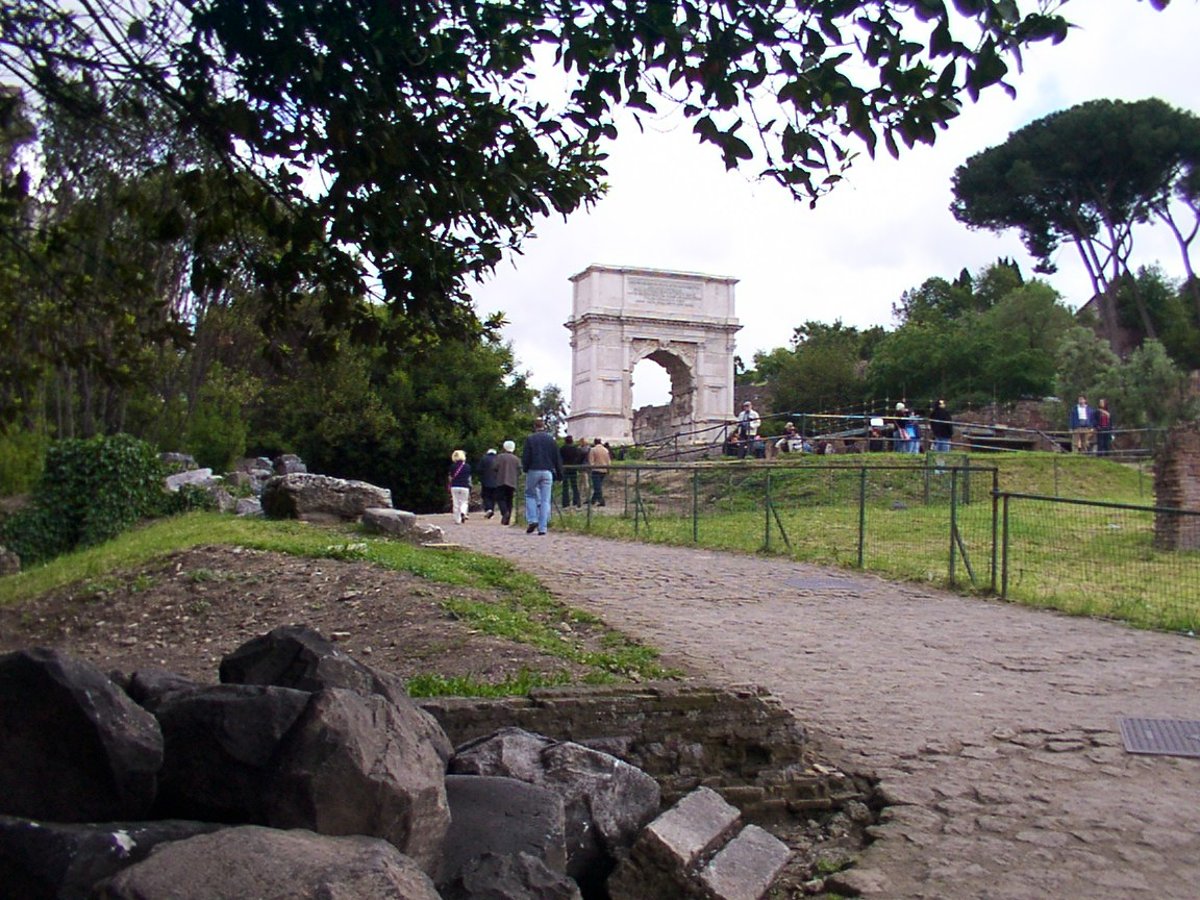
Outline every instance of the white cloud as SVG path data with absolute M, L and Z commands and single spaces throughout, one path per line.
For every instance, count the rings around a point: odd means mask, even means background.
M 610 193 L 591 211 L 541 223 L 525 252 L 472 292 L 480 313 L 502 310 L 510 322 L 504 333 L 536 387 L 555 382 L 569 394 L 570 351 L 564 323 L 571 313 L 571 276 L 594 264 L 643 266 L 737 277 L 738 354 L 749 361 L 755 351 L 786 345 L 795 327 L 808 320 L 892 327 L 891 308 L 902 292 L 935 275 L 954 277 L 964 267 L 974 272 L 1001 256 L 1016 257 L 1028 277 L 1034 268 L 1014 231 L 998 235 L 968 231 L 949 214 L 951 175 L 969 156 L 1004 141 L 1011 132 L 1046 114 L 1092 99 L 1160 98 L 1180 108 L 1199 111 L 1200 55 L 1195 52 L 1195 36 L 1200 34 L 1200 3 L 1177 0 L 1161 13 L 1136 0 L 1090 0 L 1065 6 L 1066 17 L 1080 23 L 1064 44 L 1028 50 L 1014 100 L 995 90 L 964 111 L 932 148 L 921 146 L 894 159 L 859 160 L 847 181 L 811 210 L 772 185 L 755 183 L 741 172 L 726 173 L 713 147 L 700 146 L 686 123 L 660 122 L 643 134 L 630 125 L 609 149 Z M 1082 305 L 1090 293 L 1088 281 L 1067 248 L 1058 257 L 1059 272 L 1049 279 L 1072 306 Z M 1137 236 L 1137 264 L 1161 262 L 1169 275 L 1182 275 L 1170 235 L 1156 233 Z M 669 392 L 665 372 L 643 363 L 636 372 L 635 405 L 663 401 Z

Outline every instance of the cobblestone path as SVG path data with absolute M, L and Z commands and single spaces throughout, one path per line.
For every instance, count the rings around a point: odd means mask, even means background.
M 1200 719 L 1200 641 L 1021 607 L 777 559 L 607 540 L 574 534 L 526 535 L 523 527 L 482 520 L 456 526 L 441 516 L 449 541 L 509 559 L 538 577 L 561 600 L 599 615 L 609 624 L 659 647 L 667 660 L 724 683 L 758 683 L 775 693 L 809 729 L 821 735 L 824 755 L 847 770 L 878 775 L 890 804 L 871 844 L 852 874 L 863 896 L 894 898 L 1155 898 L 1200 898 L 1200 759 L 1127 754 L 1118 728 L 1119 717 Z

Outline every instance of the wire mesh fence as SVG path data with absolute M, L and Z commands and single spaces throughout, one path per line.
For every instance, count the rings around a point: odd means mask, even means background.
M 1000 491 L 998 469 L 972 463 L 969 456 L 950 453 L 919 456 L 910 463 L 858 464 L 843 461 L 614 466 L 604 480 L 605 507 L 556 508 L 559 524 L 607 536 L 753 552 L 767 552 L 821 564 L 861 568 L 895 578 L 944 584 L 1074 613 L 1120 619 L 1139 626 L 1195 633 L 1200 630 L 1200 512 Z M 1063 464 L 1062 486 L 1076 487 L 1074 467 Z M 580 471 L 581 488 L 591 483 L 585 466 Z M 1059 485 L 1059 468 L 1054 467 L 1054 485 Z
M 787 554 L 797 559 L 833 565 L 862 567 L 899 577 L 969 585 L 988 590 L 994 589 L 994 518 L 992 498 L 996 470 L 972 465 L 964 455 L 928 455 L 907 464 L 871 465 L 840 463 L 641 465 L 615 466 L 604 481 L 605 506 L 558 510 L 561 522 L 599 534 L 672 543 L 692 543 L 714 548 Z
M 1000 594 L 1007 598 L 1075 613 L 1121 619 L 1143 627 L 1195 633 L 1200 627 L 1200 512 L 1185 510 L 1007 493 L 1000 493 Z

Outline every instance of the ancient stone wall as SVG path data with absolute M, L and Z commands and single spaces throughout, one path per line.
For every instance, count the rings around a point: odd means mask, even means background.
M 639 687 L 539 689 L 526 697 L 489 700 L 466 698 L 432 698 L 419 704 L 437 719 L 455 746 L 509 725 L 561 740 L 570 740 L 610 753 L 652 775 L 661 785 L 665 806 L 700 785 L 718 791 L 728 802 L 738 807 L 749 821 L 768 824 L 795 815 L 818 815 L 840 809 L 849 799 L 871 804 L 869 781 L 820 764 L 805 731 L 774 697 L 755 687 L 733 689 L 665 683 Z
M 1200 510 L 1200 425 L 1192 422 L 1178 425 L 1168 433 L 1167 438 L 1155 461 L 1154 479 L 1156 506 L 1177 509 Z M 1159 513 L 1155 519 L 1155 545 L 1161 549 L 1174 550 L 1189 550 L 1200 549 L 1200 516 Z

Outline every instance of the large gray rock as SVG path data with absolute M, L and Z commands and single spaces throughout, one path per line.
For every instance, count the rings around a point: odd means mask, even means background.
M 147 857 L 155 846 L 224 828 L 220 824 L 172 820 L 121 823 L 67 824 L 0 816 L 0 895 L 25 900 L 81 900 L 88 897 L 94 884 Z
M 206 468 L 185 470 L 165 477 L 165 487 L 169 492 L 176 493 L 185 485 L 207 488 L 215 487 L 221 483 L 221 479 L 213 474 L 212 469 Z
M 444 530 L 438 526 L 423 522 L 412 512 L 389 508 L 372 508 L 364 511 L 362 518 L 362 524 L 367 531 L 386 535 L 417 543 L 443 543 L 445 539 Z
M 163 759 L 163 740 L 158 723 L 94 666 L 55 650 L 39 648 L 0 656 L 0 813 L 30 818 L 69 822 L 143 818 L 154 802 L 157 774 Z
M 204 686 L 178 674 L 162 668 L 151 667 L 135 672 L 122 687 L 129 696 L 139 705 L 153 713 L 167 695 L 181 691 L 191 691 Z
M 390 490 L 363 482 L 305 473 L 294 473 L 274 476 L 266 482 L 261 499 L 264 513 L 271 518 L 296 518 L 312 521 L 351 521 L 359 519 L 367 508 L 393 506 Z
M 572 742 L 560 742 L 515 728 L 505 728 L 459 748 L 448 766 L 451 773 L 510 777 L 548 788 L 562 795 L 566 816 L 567 872 L 585 889 L 606 879 L 617 859 L 631 847 L 640 830 L 657 815 L 661 799 L 659 786 L 651 776 L 617 758 Z
M 302 474 L 307 472 L 307 467 L 300 457 L 294 454 L 281 454 L 274 459 L 272 466 L 274 473 L 278 475 L 297 474 Z
M 435 877 L 450 819 L 445 790 L 443 761 L 421 731 L 410 728 L 411 718 L 404 716 L 392 702 L 376 694 L 366 696 L 335 688 L 316 693 L 276 758 L 267 814 L 271 825 L 283 828 L 306 828 L 328 835 L 363 834 L 384 838 L 418 862 L 423 869 Z
M 280 626 L 243 644 L 224 657 L 218 670 L 222 683 L 274 685 L 312 692 L 327 688 L 343 688 L 365 695 L 378 694 L 390 700 L 404 718 L 412 720 L 405 725 L 429 741 L 444 762 L 450 758 L 453 749 L 444 731 L 433 716 L 417 706 L 410 698 L 403 680 L 394 675 L 376 670 L 343 653 L 331 642 L 314 630 L 305 626 Z
M 154 897 L 176 900 L 295 900 L 302 898 L 328 898 L 332 900 L 440 900 L 431 880 L 414 863 L 385 841 L 363 836 L 331 837 L 304 831 L 282 831 L 246 825 L 163 845 L 148 858 L 102 883 L 94 900 L 147 900 Z
M 267 824 L 266 805 L 281 741 L 302 714 L 311 699 L 310 693 L 271 686 L 247 685 L 218 685 L 170 691 L 159 697 L 153 708 L 162 728 L 165 749 L 156 811 L 161 817 Z
M 445 784 L 451 819 L 451 827 L 446 837 L 441 876 L 442 882 L 453 884 L 484 855 L 515 857 L 526 854 L 538 859 L 550 870 L 563 874 L 566 863 L 564 806 L 561 796 L 551 790 L 510 778 L 468 775 L 448 775 Z
M 441 887 L 442 900 L 581 900 L 581 893 L 577 884 L 565 875 L 548 867 L 540 860 L 528 854 L 500 855 L 488 853 L 476 858 L 454 881 Z

